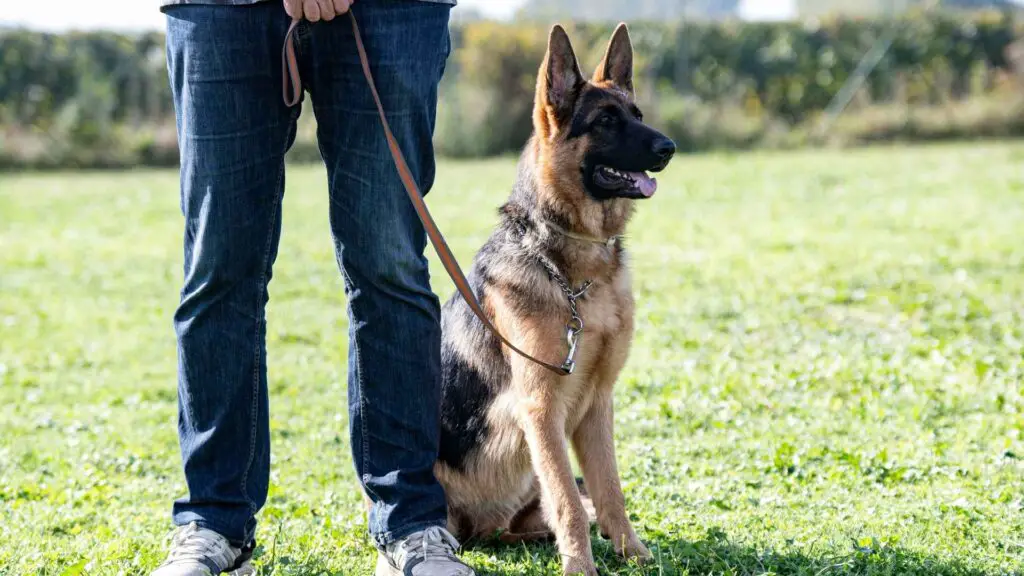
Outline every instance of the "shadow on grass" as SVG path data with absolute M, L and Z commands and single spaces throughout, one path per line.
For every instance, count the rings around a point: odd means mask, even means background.
M 975 569 L 956 559 L 939 558 L 893 546 L 887 546 L 876 543 L 866 546 L 859 545 L 851 540 L 844 545 L 828 545 L 810 546 L 808 550 L 790 550 L 782 552 L 732 542 L 722 529 L 712 528 L 701 539 L 693 541 L 675 538 L 664 534 L 657 536 L 648 535 L 650 547 L 655 556 L 655 566 L 639 568 L 625 564 L 614 555 L 610 543 L 603 542 L 602 557 L 608 564 L 609 571 L 616 574 L 703 575 L 709 574 L 742 575 L 814 576 L 839 575 L 946 576 L 998 576 Z
M 655 558 L 651 563 L 641 566 L 621 560 L 614 553 L 611 543 L 595 536 L 593 542 L 596 563 L 602 574 L 628 576 L 719 576 L 837 576 L 1009 576 L 1015 572 L 986 572 L 969 566 L 958 560 L 941 559 L 899 548 L 877 545 L 861 546 L 851 541 L 846 548 L 824 547 L 817 551 L 777 553 L 769 549 L 759 549 L 731 542 L 722 530 L 713 527 L 699 540 L 678 539 L 665 534 L 655 535 L 648 533 L 646 541 Z M 473 564 L 479 576 L 561 575 L 561 569 L 554 543 L 539 543 L 508 545 L 494 541 L 472 543 L 467 548 L 467 560 Z M 283 556 L 262 567 L 260 575 L 275 575 L 346 576 L 352 572 L 329 570 L 323 561 L 313 558 L 297 561 Z M 371 566 L 360 572 L 371 573 Z

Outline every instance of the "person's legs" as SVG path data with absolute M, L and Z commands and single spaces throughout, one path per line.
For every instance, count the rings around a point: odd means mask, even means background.
M 426 237 L 393 165 L 375 107 L 359 63 L 348 15 L 327 23 L 311 24 L 306 41 L 312 70 L 308 83 L 318 122 L 318 138 L 329 175 L 331 228 L 350 306 L 349 392 L 350 428 L 354 463 L 361 482 L 372 503 L 368 528 L 380 547 L 430 527 L 445 527 L 447 512 L 443 489 L 432 473 L 439 443 L 440 379 L 440 302 L 431 290 L 425 254 Z M 438 86 L 450 48 L 448 30 L 450 6 L 428 2 L 397 0 L 354 3 L 353 8 L 389 122 L 423 193 L 432 186 L 435 168 L 432 142 Z
M 173 522 L 181 527 L 192 522 L 222 535 L 236 547 L 252 544 L 256 514 L 266 501 L 270 456 L 265 348 L 265 309 L 271 272 L 280 235 L 285 153 L 293 141 L 298 109 L 284 107 L 281 92 L 280 51 L 289 21 L 279 2 L 252 6 L 191 5 L 167 8 L 167 59 L 176 113 L 181 162 L 181 209 L 184 216 L 184 282 L 174 320 L 178 345 L 179 440 L 188 494 L 173 505 Z

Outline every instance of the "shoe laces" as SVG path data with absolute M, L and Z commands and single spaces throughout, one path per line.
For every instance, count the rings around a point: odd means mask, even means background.
M 230 546 L 225 538 L 215 532 L 201 528 L 195 523 L 191 523 L 173 532 L 169 554 L 165 564 L 169 564 L 186 561 L 193 561 L 200 562 L 210 559 L 226 566 L 231 562 L 231 551 Z
M 425 559 L 437 558 L 448 559 L 454 556 L 459 547 L 458 541 L 446 529 L 435 526 L 414 534 L 397 544 L 394 552 L 395 560 L 399 566 L 404 566 L 408 558 L 421 556 Z

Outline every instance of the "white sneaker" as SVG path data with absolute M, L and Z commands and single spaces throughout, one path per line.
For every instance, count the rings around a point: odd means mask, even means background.
M 252 549 L 242 549 L 231 546 L 226 538 L 215 532 L 201 528 L 194 522 L 176 529 L 172 539 L 170 551 L 166 560 L 150 576 L 213 576 L 223 574 L 234 576 L 250 576 L 256 573 L 249 562 L 252 554 Z
M 460 544 L 446 529 L 439 527 L 431 527 L 422 531 L 414 533 L 387 546 L 385 550 L 379 551 L 375 576 L 476 576 L 475 572 L 455 556 Z

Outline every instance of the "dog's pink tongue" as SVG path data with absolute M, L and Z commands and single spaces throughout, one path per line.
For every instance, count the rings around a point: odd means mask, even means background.
M 657 188 L 657 183 L 656 179 L 650 177 L 644 172 L 630 172 L 629 175 L 636 183 L 639 190 L 644 197 L 649 197 L 653 196 Z

